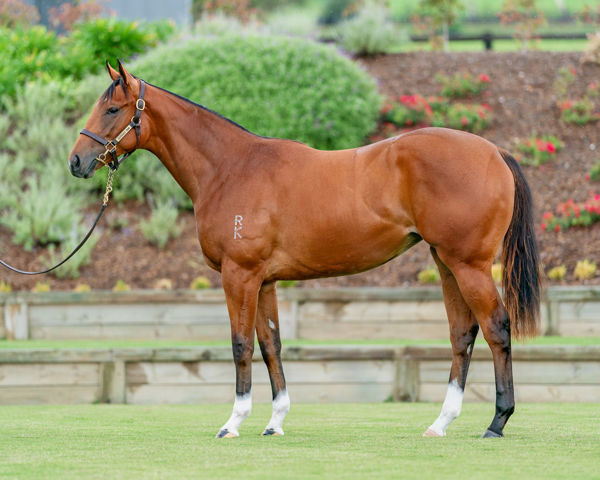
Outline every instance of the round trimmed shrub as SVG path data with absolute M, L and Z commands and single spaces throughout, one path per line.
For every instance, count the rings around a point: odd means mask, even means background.
M 226 37 L 193 39 L 182 45 L 171 45 L 154 50 L 133 64 L 129 71 L 149 82 L 183 96 L 214 110 L 238 123 L 256 134 L 298 140 L 320 149 L 339 149 L 359 146 L 376 126 L 380 100 L 374 80 L 350 60 L 342 56 L 333 48 L 302 39 L 274 36 L 230 36 Z

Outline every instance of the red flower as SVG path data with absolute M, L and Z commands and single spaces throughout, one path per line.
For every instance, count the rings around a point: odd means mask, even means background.
M 463 116 L 461 119 L 461 124 L 462 126 L 466 126 L 468 124 L 468 120 L 466 116 Z
M 484 83 L 489 83 L 490 81 L 490 80 L 489 76 L 484 73 L 479 76 L 479 81 L 483 82 Z
M 545 152 L 547 149 L 547 144 L 545 143 L 540 139 L 536 139 L 536 145 L 538 149 L 539 152 Z
M 586 173 L 585 178 L 586 181 L 590 181 L 591 178 L 590 173 Z
M 572 108 L 573 104 L 573 102 L 571 101 L 566 101 L 562 103 L 560 107 L 561 110 L 564 111 L 568 109 Z
M 576 73 L 577 73 L 575 68 L 573 67 L 570 68 L 570 72 L 572 75 L 576 75 Z
M 554 227 L 554 231 L 557 232 L 561 231 L 560 230 L 560 225 L 558 224 L 557 223 Z
M 486 103 L 482 103 L 481 106 L 482 107 L 487 110 L 491 110 L 491 106 L 490 105 Z
M 545 220 L 549 220 L 553 218 L 553 216 L 552 212 L 548 211 L 544 213 L 543 217 Z
M 547 226 L 545 222 L 542 222 L 541 225 L 542 230 L 546 230 L 547 228 Z
M 547 142 L 546 146 L 546 150 L 550 153 L 554 153 L 556 152 L 556 148 L 554 144 L 551 142 Z

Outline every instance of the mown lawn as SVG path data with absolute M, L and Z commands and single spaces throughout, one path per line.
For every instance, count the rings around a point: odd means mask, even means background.
M 286 436 L 264 438 L 259 435 L 269 418 L 270 405 L 255 405 L 253 413 L 243 426 L 240 439 L 216 440 L 214 434 L 230 413 L 231 405 L 165 406 L 13 406 L 0 408 L 0 479 L 131 479 L 158 478 L 173 479 L 222 478 L 259 479 L 335 478 L 472 479 L 590 479 L 600 477 L 600 404 L 521 404 L 505 430 L 505 439 L 479 439 L 491 419 L 493 404 L 464 404 L 463 415 L 450 427 L 447 438 L 422 438 L 421 434 L 439 412 L 440 404 L 386 404 L 293 405 L 286 424 Z

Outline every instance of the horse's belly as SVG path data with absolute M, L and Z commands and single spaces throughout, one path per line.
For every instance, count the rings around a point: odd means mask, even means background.
M 299 233 L 296 237 L 290 238 L 282 244 L 277 256 L 286 260 L 277 263 L 284 268 L 279 268 L 277 273 L 286 278 L 311 278 L 351 274 L 361 272 L 378 266 L 390 260 L 407 250 L 421 239 L 419 235 L 404 227 L 393 225 L 381 225 L 377 227 L 349 229 L 341 227 L 325 229 L 318 235 L 303 235 Z

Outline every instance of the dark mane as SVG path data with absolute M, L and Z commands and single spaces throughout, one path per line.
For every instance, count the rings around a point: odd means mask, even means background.
M 149 85 L 175 97 L 213 114 L 246 132 L 258 137 L 267 139 L 274 138 L 259 135 L 252 132 L 241 125 L 217 112 L 209 108 L 195 102 L 187 98 L 158 86 L 145 82 Z M 127 96 L 127 89 L 121 77 L 118 77 L 107 89 L 102 96 L 102 100 L 107 100 L 113 97 L 117 85 L 120 85 Z M 134 78 L 138 78 L 134 76 Z
M 103 94 L 101 98 L 104 101 L 111 99 L 114 95 L 117 85 L 121 86 L 122 89 L 126 96 L 127 96 L 127 90 L 125 85 L 121 77 L 116 78 Z

